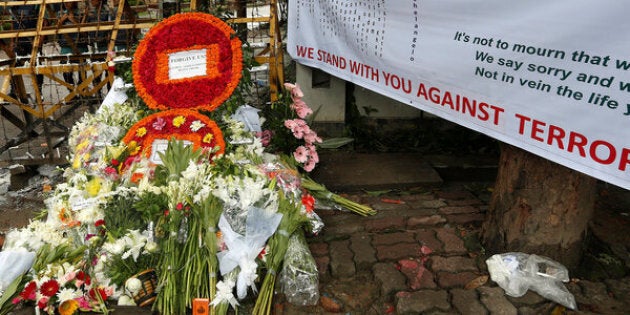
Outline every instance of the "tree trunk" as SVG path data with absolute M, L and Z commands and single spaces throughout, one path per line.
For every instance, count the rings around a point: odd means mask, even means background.
M 583 238 L 593 213 L 596 194 L 596 179 L 552 162 L 512 146 L 504 144 L 501 153 L 497 178 L 487 214 L 482 230 L 482 239 L 485 247 L 489 254 L 493 254 L 514 251 L 545 256 L 554 259 L 574 271 L 581 259 Z

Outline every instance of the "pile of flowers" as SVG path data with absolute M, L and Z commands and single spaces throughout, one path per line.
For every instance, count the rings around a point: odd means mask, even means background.
M 147 104 L 134 97 L 124 103 L 101 107 L 95 114 L 86 114 L 71 130 L 69 166 L 63 170 L 64 181 L 48 192 L 41 218 L 30 223 L 27 227 L 10 231 L 0 254 L 0 315 L 7 313 L 17 305 L 28 305 L 46 313 L 63 315 L 86 311 L 108 313 L 115 304 L 150 307 L 162 314 L 186 314 L 194 303 L 206 303 L 217 314 L 226 314 L 230 308 L 238 310 L 240 303 L 248 297 L 255 298 L 254 314 L 270 314 L 273 296 L 279 288 L 291 303 L 304 305 L 317 303 L 319 297 L 316 265 L 306 244 L 305 235 L 318 233 L 324 225 L 315 212 L 316 201 L 329 202 L 362 215 L 374 214 L 373 210 L 332 193 L 306 175 L 320 161 L 315 147 L 323 141 L 308 125 L 307 119 L 313 112 L 303 100 L 303 93 L 296 84 L 285 84 L 286 96 L 271 106 L 285 113 L 267 120 L 255 116 L 255 125 L 267 128 L 254 131 L 250 122 L 236 113 L 201 112 L 196 110 L 214 110 L 220 104 L 214 97 L 210 104 L 172 109 Z M 224 89 L 210 93 L 224 95 L 240 77 L 229 70 L 240 70 L 240 43 L 231 40 L 229 29 L 219 28 L 216 34 L 226 48 L 232 49 L 234 58 L 219 68 L 226 71 L 224 77 L 201 77 L 199 82 L 212 85 L 222 79 Z M 174 17 L 154 32 L 173 32 L 175 25 L 196 20 L 214 25 L 218 21 L 198 14 L 192 14 L 187 17 Z M 134 64 L 134 79 L 143 78 L 138 91 L 141 96 L 148 93 L 154 78 L 140 75 L 144 68 Z M 281 134 L 289 134 L 297 144 L 288 154 L 273 145 L 282 141 Z M 17 276 L 4 285 L 3 267 Z M 184 41 L 176 37 L 169 45 L 184 45 Z M 143 55 L 154 52 L 141 45 Z M 28 260 L 24 253 L 35 253 L 34 259 Z M 206 49 L 211 58 L 213 45 Z
M 300 304 L 315 304 L 318 300 L 317 271 L 303 236 L 319 232 L 323 224 L 314 211 L 315 196 L 332 199 L 335 195 L 318 186 L 296 167 L 311 169 L 308 161 L 303 165 L 299 154 L 269 154 L 260 137 L 246 128 L 244 123 L 225 114 L 219 124 L 225 138 L 225 151 L 218 155 L 218 146 L 196 148 L 182 140 L 170 139 L 158 165 L 148 156 L 139 153 L 137 144 L 121 141 L 128 131 L 150 113 L 142 104 L 129 101 L 84 117 L 73 128 L 70 141 L 74 146 L 70 166 L 63 170 L 65 181 L 57 185 L 46 199 L 45 219 L 33 221 L 26 228 L 14 230 L 7 234 L 4 251 L 28 251 L 37 253 L 35 265 L 3 292 L 2 299 L 8 304 L 31 304 L 47 313 L 73 314 L 77 311 L 107 312 L 113 303 L 128 304 L 138 300 L 139 282 L 133 276 L 148 269 L 154 269 L 156 277 L 153 308 L 163 314 L 184 314 L 195 298 L 206 298 L 217 314 L 225 314 L 229 308 L 238 308 L 240 301 L 253 294 L 256 298 L 255 314 L 268 314 L 278 279 L 282 279 L 282 287 L 290 301 Z M 371 214 L 370 209 L 342 199 L 337 199 L 342 205 L 367 211 L 361 214 Z M 181 124 L 179 116 L 163 118 L 165 126 Z M 305 132 L 295 134 L 311 146 L 319 137 L 305 139 Z

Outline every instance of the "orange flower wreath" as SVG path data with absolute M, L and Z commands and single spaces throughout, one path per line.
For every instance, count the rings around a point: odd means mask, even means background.
M 224 102 L 232 93 L 236 87 L 242 75 L 242 53 L 240 40 L 234 36 L 234 31 L 226 23 L 211 15 L 203 13 L 184 13 L 171 16 L 151 28 L 139 45 L 135 53 L 132 68 L 134 84 L 139 95 L 150 108 L 163 110 L 175 108 L 185 108 L 212 111 Z M 169 56 L 175 53 L 195 50 L 205 58 L 205 72 L 187 77 L 169 79 Z
M 190 141 L 195 149 L 205 149 L 210 150 L 218 146 L 219 150 L 213 154 L 223 154 L 225 145 L 221 130 L 216 123 L 206 116 L 195 111 L 183 109 L 177 109 L 156 113 L 148 116 L 142 119 L 132 126 L 122 140 L 132 149 L 129 155 L 134 156 L 143 152 L 146 157 L 149 157 L 152 151 L 152 145 L 156 139 L 160 139 L 169 140 L 174 137 L 180 140 L 185 140 Z

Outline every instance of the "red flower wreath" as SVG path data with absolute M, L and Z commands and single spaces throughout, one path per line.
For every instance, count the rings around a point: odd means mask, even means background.
M 138 93 L 150 108 L 163 110 L 173 108 L 184 108 L 211 111 L 223 103 L 232 93 L 236 87 L 242 75 L 242 58 L 241 43 L 239 39 L 233 36 L 234 32 L 226 23 L 211 15 L 203 13 L 185 13 L 172 16 L 152 27 L 140 43 L 135 53 L 132 68 L 134 84 Z M 183 78 L 169 79 L 169 54 L 192 50 L 205 51 L 206 65 L 204 74 Z
M 221 131 L 215 122 L 206 116 L 195 111 L 184 109 L 176 109 L 156 113 L 148 116 L 142 119 L 132 126 L 122 140 L 125 143 L 131 148 L 130 155 L 144 154 L 148 158 L 152 151 L 152 145 L 156 139 L 160 139 L 169 140 L 173 137 L 177 139 L 190 141 L 195 149 L 201 148 L 210 150 L 218 146 L 219 150 L 213 154 L 221 154 L 224 152 L 225 144 Z

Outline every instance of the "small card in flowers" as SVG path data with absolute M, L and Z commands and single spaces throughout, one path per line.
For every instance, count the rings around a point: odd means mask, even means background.
M 153 163 L 159 165 L 163 164 L 160 157 L 160 153 L 164 153 L 166 150 L 168 146 L 168 140 L 164 139 L 155 139 L 152 144 L 151 147 L 151 152 L 149 160 Z M 182 140 L 183 144 L 187 146 L 192 144 L 192 142 L 186 140 Z

